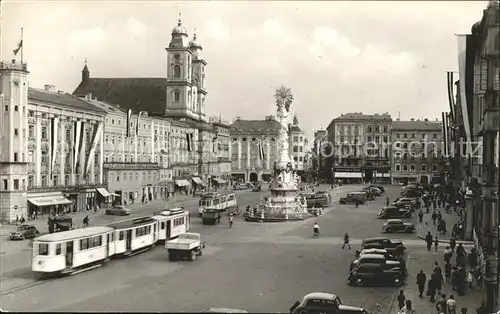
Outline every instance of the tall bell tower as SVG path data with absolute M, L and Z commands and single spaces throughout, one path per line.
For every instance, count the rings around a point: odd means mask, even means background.
M 196 86 L 196 102 L 194 110 L 199 116 L 202 121 L 207 121 L 206 114 L 205 102 L 207 93 L 206 89 L 205 80 L 205 71 L 207 63 L 203 58 L 201 54 L 203 49 L 197 38 L 196 31 L 195 29 L 192 40 L 189 44 L 191 50 L 193 54 L 192 69 L 192 83 L 195 88 Z
M 27 138 L 28 134 L 28 75 L 27 64 L 13 60 L 10 62 L 0 62 L 0 166 L 0 221 L 12 222 L 16 220 L 16 216 L 27 218 L 27 186 L 28 142 Z
M 187 30 L 182 25 L 181 19 L 179 18 L 177 26 L 172 29 L 170 45 L 166 48 L 167 54 L 167 71 L 166 104 L 165 115 L 175 117 L 184 117 L 197 118 L 195 107 L 196 105 L 196 99 L 193 95 L 197 93 L 192 84 L 192 52 L 189 46 Z

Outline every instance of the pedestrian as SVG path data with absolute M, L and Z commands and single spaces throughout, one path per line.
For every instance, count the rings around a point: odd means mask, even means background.
M 450 243 L 450 247 L 452 251 L 453 252 L 454 252 L 456 245 L 456 241 L 455 237 L 452 237 L 450 240 L 449 245 Z
M 419 223 L 422 224 L 423 220 L 423 216 L 424 216 L 423 212 L 420 208 L 418 215 Z
M 447 307 L 447 314 L 456 314 L 456 300 L 455 300 L 453 295 L 450 295 L 450 296 L 446 303 Z
M 390 202 L 390 197 L 388 196 L 386 196 L 386 206 L 389 206 Z
M 471 268 L 467 274 L 467 281 L 469 285 L 469 287 L 472 291 L 473 289 L 473 280 L 474 276 L 473 271 L 474 273 L 473 269 L 472 270 Z
M 432 202 L 433 208 L 433 210 L 436 210 L 436 199 L 434 198 Z
M 399 294 L 397 298 L 398 302 L 399 309 L 401 310 L 405 305 L 406 297 L 405 297 L 403 289 L 401 289 Z
M 427 246 L 427 250 L 430 251 L 432 246 L 433 240 L 433 238 L 429 230 L 425 238 L 425 239 Z
M 83 223 L 84 227 L 88 227 L 89 223 L 89 217 L 87 216 L 83 219 Z
M 232 212 L 229 216 L 229 225 L 231 229 L 233 224 L 234 223 L 233 220 L 233 215 Z
M 430 296 L 430 301 L 433 302 L 435 301 L 436 287 L 436 278 L 435 274 L 432 274 L 430 279 L 428 280 L 427 287 L 427 295 Z
M 446 246 L 444 253 L 444 262 L 446 263 L 450 263 L 451 259 L 453 255 L 453 252 L 452 252 L 450 247 L 448 246 Z
M 439 241 L 437 236 L 435 236 L 434 243 L 434 244 L 435 251 L 439 251 L 438 250 Z
M 452 267 L 451 276 L 451 280 L 452 290 L 455 291 L 457 290 L 457 286 L 458 274 L 457 267 L 455 266 Z
M 401 310 L 399 313 L 402 314 L 414 314 L 416 313 L 412 306 L 412 302 L 410 300 L 406 300 L 405 305 Z
M 419 293 L 419 297 L 423 298 L 423 293 L 425 288 L 425 284 L 427 280 L 425 273 L 424 273 L 422 269 L 417 275 L 416 279 Z
M 436 221 L 437 217 L 436 211 L 434 210 L 431 216 L 433 223 L 433 225 L 436 225 Z
M 20 219 L 18 215 L 16 215 L 16 226 L 19 225 L 19 219 Z
M 438 272 L 434 271 L 432 275 L 431 276 L 431 280 L 433 281 L 435 290 L 438 295 L 441 293 L 442 285 L 442 275 Z
M 468 312 L 467 308 L 461 308 L 461 314 L 467 314 L 467 310 Z M 500 313 L 500 312 L 496 312 L 499 313 Z
M 350 250 L 351 248 L 351 246 L 349 242 L 349 237 L 348 233 L 345 233 L 344 238 L 344 242 L 342 248 L 343 250 L 347 244 L 348 245 Z
M 22 215 L 20 219 L 20 223 L 23 224 L 24 224 L 26 220 L 24 216 Z
M 445 274 L 446 282 L 448 282 L 449 284 L 451 276 L 451 272 L 452 268 L 450 263 L 449 262 L 445 264 Z
M 441 294 L 441 298 L 436 302 L 435 306 L 438 314 L 447 314 L 446 309 L 446 305 L 447 299 L 446 301 L 446 296 L 445 294 Z
M 458 247 L 457 248 L 457 256 L 465 256 L 466 254 L 465 248 L 463 247 L 462 243 L 459 243 Z

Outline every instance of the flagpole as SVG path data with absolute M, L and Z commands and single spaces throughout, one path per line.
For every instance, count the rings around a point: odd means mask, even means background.
M 24 47 L 23 36 L 23 27 L 21 27 L 21 49 L 20 53 L 21 51 L 21 57 L 20 55 L 21 61 L 21 67 L 23 63 L 23 52 L 24 48 L 22 47 Z

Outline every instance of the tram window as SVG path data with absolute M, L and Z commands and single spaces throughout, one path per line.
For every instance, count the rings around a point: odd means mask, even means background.
M 59 242 L 57 245 L 56 243 L 56 248 L 55 255 L 61 255 L 62 247 L 62 246 Z
M 114 242 L 115 241 L 114 237 L 115 239 L 115 235 L 113 231 L 111 234 L 111 238 L 110 236 L 111 240 L 111 242 Z
M 97 237 L 93 237 L 93 243 L 92 247 L 100 247 L 102 244 L 102 236 L 95 236 Z
M 39 250 L 38 255 L 42 255 L 47 256 L 49 251 L 49 245 L 45 243 L 40 243 L 39 246 Z
M 214 199 L 213 202 L 214 205 L 218 205 L 219 203 L 219 199 Z
M 184 217 L 180 218 L 179 219 L 179 223 L 180 221 L 179 225 L 183 225 L 184 223 Z
M 124 231 L 120 231 L 119 234 L 119 241 L 125 240 L 124 239 Z
M 230 200 L 234 200 L 235 196 L 234 198 L 234 195 L 230 195 L 228 199 L 228 200 L 232 201 Z
M 151 226 L 147 226 L 147 234 L 151 234 Z
M 162 231 L 163 230 L 165 229 L 165 222 L 161 222 L 160 226 Z
M 89 238 L 84 238 L 86 239 L 80 239 L 80 251 L 87 250 L 89 247 Z

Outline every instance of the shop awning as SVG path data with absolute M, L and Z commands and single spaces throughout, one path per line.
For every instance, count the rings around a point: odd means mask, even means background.
M 198 185 L 203 185 L 203 184 L 202 180 L 198 177 L 193 177 L 192 179 L 194 182 L 195 183 Z
M 190 186 L 190 183 L 186 180 L 175 180 L 175 184 L 180 187 Z
M 104 197 L 108 197 L 112 195 L 104 188 L 97 188 L 97 191 Z
M 376 173 L 376 177 L 390 177 L 390 174 L 388 173 Z
M 112 193 L 110 193 L 110 195 L 115 196 L 122 196 L 120 194 Z
M 221 178 L 213 178 L 213 180 L 219 184 L 225 184 L 227 181 Z
M 335 172 L 335 178 L 362 178 L 362 174 L 359 172 Z
M 28 201 L 34 205 L 39 207 L 42 206 L 60 205 L 67 204 L 72 204 L 72 201 L 68 200 L 67 198 L 63 196 L 62 192 L 50 192 L 46 193 L 37 193 L 30 195 L 28 195 Z

